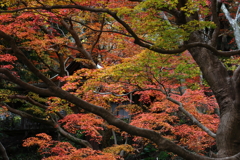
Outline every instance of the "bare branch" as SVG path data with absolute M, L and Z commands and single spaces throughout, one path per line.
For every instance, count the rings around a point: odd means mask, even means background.
M 236 17 L 234 19 L 231 17 L 229 12 L 224 3 L 223 2 L 221 8 L 225 15 L 231 25 L 231 26 L 233 29 L 236 43 L 238 47 L 239 50 L 240 48 L 240 37 L 239 39 L 240 35 L 240 24 L 239 26 L 237 20 L 239 15 L 236 14 Z M 237 13 L 239 12 L 240 6 L 239 4 L 238 8 Z
M 76 31 L 74 30 L 72 25 L 69 26 L 66 21 L 62 20 L 61 19 L 61 24 L 68 30 L 74 39 L 77 46 L 77 50 L 85 56 L 85 58 L 86 58 L 92 62 L 92 66 L 93 68 L 97 68 L 95 63 L 94 62 L 92 57 L 90 53 L 86 50 L 85 49 L 83 46 L 81 41 Z M 71 21 L 70 19 L 70 23 L 71 25 Z
M 216 134 L 214 133 L 201 123 L 190 113 L 184 108 L 182 103 L 170 97 L 167 97 L 168 100 L 178 105 L 179 105 L 179 110 L 182 112 L 192 120 L 194 124 L 195 124 L 199 127 L 209 135 L 214 138 L 216 138 Z
M 234 23 L 234 21 L 231 17 L 229 12 L 224 3 L 222 3 L 221 9 L 222 9 L 226 17 L 232 26 Z
M 151 88 L 143 89 L 136 89 L 132 91 L 125 94 L 117 94 L 113 92 L 100 92 L 98 91 L 102 88 L 100 87 L 98 88 L 96 89 L 98 90 L 93 91 L 94 93 L 102 95 L 106 95 L 110 94 L 118 97 L 125 96 L 129 95 L 135 92 L 140 91 L 154 90 L 163 92 L 165 95 L 165 91 L 162 89 Z
M 59 60 L 60 67 L 60 71 L 59 75 L 63 77 L 64 76 L 65 76 L 67 72 L 64 59 L 63 54 L 59 54 L 57 51 L 57 55 Z
M 54 124 L 54 127 L 57 128 L 60 133 L 64 136 L 70 140 L 86 147 L 92 148 L 92 146 L 88 141 L 77 138 L 65 131 L 58 123 L 53 120 L 52 120 Z

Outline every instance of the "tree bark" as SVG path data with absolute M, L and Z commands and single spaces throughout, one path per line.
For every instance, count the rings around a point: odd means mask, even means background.
M 238 82 L 234 79 L 228 75 L 226 67 L 222 64 L 218 57 L 214 55 L 208 50 L 204 48 L 197 47 L 195 48 L 189 49 L 189 51 L 196 62 L 199 66 L 202 72 L 204 77 L 210 86 L 216 98 L 219 105 L 220 111 L 220 124 L 217 133 L 216 137 L 216 141 L 218 152 L 217 157 L 225 157 L 232 156 L 240 152 L 240 135 L 239 137 L 240 131 L 240 114 L 239 109 L 240 105 L 238 98 L 239 93 L 238 88 L 236 88 Z M 202 38 L 201 33 L 195 32 L 191 35 L 190 42 L 203 42 Z

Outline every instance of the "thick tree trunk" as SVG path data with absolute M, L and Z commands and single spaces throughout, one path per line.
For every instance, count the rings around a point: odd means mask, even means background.
M 218 157 L 222 157 L 231 156 L 236 154 L 240 152 L 240 129 L 239 125 L 240 121 L 240 117 L 239 113 L 235 110 L 233 109 L 231 109 L 222 114 L 221 118 L 221 122 L 218 129 L 217 134 L 217 139 L 216 137 L 218 152 Z
M 217 157 L 226 157 L 234 155 L 240 152 L 240 114 L 239 110 L 240 106 L 238 101 L 238 92 L 236 83 L 238 83 L 234 78 L 229 76 L 225 67 L 218 58 L 218 57 L 214 55 L 208 50 L 204 48 L 197 47 L 195 48 L 189 49 L 189 51 L 200 68 L 202 72 L 204 77 L 210 86 L 216 98 L 220 108 L 220 124 L 217 133 L 216 140 L 218 151 Z M 204 42 L 201 33 L 195 31 L 191 36 L 189 42 Z

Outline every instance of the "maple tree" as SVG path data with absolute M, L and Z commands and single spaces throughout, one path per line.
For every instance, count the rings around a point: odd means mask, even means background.
M 42 133 L 24 140 L 24 146 L 39 145 L 39 152 L 49 159 L 72 159 L 82 157 L 104 159 L 117 159 L 129 153 L 135 153 L 150 144 L 159 150 L 171 152 L 186 159 L 236 159 L 240 158 L 239 147 L 239 89 L 239 43 L 239 25 L 238 21 L 240 8 L 238 1 L 197 0 L 196 1 L 178 0 L 159 1 L 153 0 L 94 1 L 84 0 L 2 0 L 0 4 L 2 8 L 0 16 L 0 50 L 1 105 L 3 109 L 44 124 L 54 127 L 64 136 L 86 148 L 77 148 L 66 142 L 55 141 L 48 135 Z M 105 145 L 103 151 L 92 150 L 92 146 L 88 140 L 77 137 L 78 132 L 98 143 L 109 140 L 110 136 L 104 136 L 110 130 L 115 141 L 113 146 Z M 116 134 L 126 141 L 131 138 L 131 145 L 118 145 Z M 203 156 L 213 145 L 217 146 L 217 152 L 209 157 Z M 115 113 L 123 109 L 129 113 L 127 120 Z M 10 103 L 20 102 L 26 106 L 22 108 L 13 108 Z M 111 103 L 120 104 L 115 110 L 111 113 Z M 231 44 L 231 50 L 222 44 L 227 45 Z M 211 91 L 214 96 L 207 96 Z M 226 25 L 229 20 L 231 25 Z M 5 152 L 1 146 L 1 152 Z M 231 16 L 226 11 L 231 12 Z

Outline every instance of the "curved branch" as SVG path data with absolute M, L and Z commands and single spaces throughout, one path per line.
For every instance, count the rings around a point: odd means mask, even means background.
M 17 95 L 11 95 L 9 96 L 8 97 L 8 98 L 13 99 L 21 99 L 26 101 L 43 109 L 47 110 L 48 108 L 48 106 L 46 106 L 34 100 L 30 97 L 29 96 Z M 61 119 L 65 117 L 64 116 L 58 112 L 55 112 Z
M 135 40 L 134 43 L 139 45 L 140 46 L 156 52 L 164 54 L 173 54 L 180 53 L 188 49 L 196 47 L 203 47 L 208 49 L 213 52 L 213 54 L 217 55 L 226 56 L 230 56 L 238 54 L 240 54 L 240 50 L 236 51 L 226 51 L 228 52 L 223 51 L 219 51 L 215 48 L 207 44 L 201 43 L 193 43 L 185 45 L 179 47 L 179 49 L 171 50 L 167 50 L 156 47 L 153 45 L 148 44 L 141 41 L 141 40 L 128 24 L 118 17 L 116 12 L 113 12 L 107 9 L 97 9 L 83 6 L 79 6 L 79 5 L 74 7 L 74 5 L 55 5 L 57 6 L 53 6 L 45 7 L 47 8 L 39 7 L 44 9 L 48 8 L 55 9 L 57 9 L 61 6 L 64 8 L 74 8 L 88 11 L 97 12 L 107 13 L 110 15 L 123 26 L 134 39 Z
M 187 160 L 191 160 L 195 159 L 200 160 L 235 160 L 240 157 L 240 153 L 231 157 L 223 158 L 211 158 L 198 155 L 188 151 L 174 143 L 164 138 L 163 138 L 161 134 L 151 130 L 140 128 L 130 125 L 127 123 L 117 118 L 112 114 L 108 111 L 102 107 L 91 104 L 57 87 L 52 87 L 52 91 L 53 90 L 57 93 L 59 97 L 67 100 L 80 107 L 80 108 L 100 116 L 104 119 L 111 125 L 113 125 L 119 128 L 124 131 L 128 132 L 129 134 L 144 137 L 148 139 L 157 144 L 159 149 L 162 150 L 166 150 L 174 153 L 179 155 Z
M 25 112 L 15 109 L 11 107 L 5 103 L 3 103 L 6 107 L 8 110 L 9 111 L 16 114 L 22 116 L 20 117 L 24 117 L 35 121 L 41 123 L 48 125 L 52 125 L 52 121 L 43 119 L 44 118 L 39 118 Z
M 134 42 L 137 44 L 143 47 L 148 48 L 148 49 L 159 53 L 166 54 L 173 54 L 180 53 L 192 48 L 197 47 L 203 47 L 211 51 L 215 55 L 223 56 L 227 56 L 227 57 L 240 54 L 240 50 L 228 51 L 219 51 L 215 48 L 212 46 L 205 43 L 197 42 L 192 43 L 180 46 L 179 49 L 171 50 L 167 50 L 159 48 L 154 48 L 156 47 L 140 42 Z
M 14 83 L 25 89 L 41 95 L 51 96 L 55 96 L 55 94 L 47 89 L 43 89 L 38 87 L 36 87 L 23 81 L 12 74 L 9 70 L 2 68 L 0 68 L 0 73 L 4 74 L 3 75 L 2 77 L 0 74 L 0 78 L 2 78 Z
M 109 94 L 120 97 L 121 96 L 126 96 L 133 93 L 137 91 L 154 90 L 160 91 L 165 94 L 167 95 L 167 99 L 172 102 L 178 105 L 179 106 L 179 110 L 182 112 L 192 120 L 194 124 L 195 124 L 199 127 L 209 135 L 214 138 L 216 138 L 216 134 L 214 133 L 201 123 L 190 113 L 184 108 L 182 103 L 168 96 L 167 92 L 162 89 L 147 88 L 149 89 L 145 89 L 139 90 L 137 89 L 132 91 L 125 94 L 123 94 L 119 95 L 112 92 L 104 92 L 94 91 L 94 93 L 97 93 L 103 95 Z
M 93 91 L 94 93 L 102 95 L 109 95 L 109 94 L 119 97 L 126 96 L 138 91 L 143 91 L 152 90 L 159 91 L 165 94 L 167 94 L 165 93 L 167 92 L 162 89 L 151 88 L 143 89 L 135 89 L 132 91 L 125 94 L 117 94 L 113 92 L 100 92 L 98 91 L 102 88 L 100 87 L 101 88 L 97 88 L 97 90 Z
M 132 36 L 118 31 L 114 31 L 108 30 L 110 31 L 106 30 L 104 30 L 100 31 L 102 30 L 97 30 L 92 28 L 85 24 L 81 22 L 76 20 L 72 20 L 72 21 L 80 24 L 91 30 L 96 32 L 100 32 L 105 33 L 103 32 L 108 33 L 114 33 L 126 36 L 127 37 L 132 37 Z M 146 43 L 153 45 L 153 43 L 140 38 L 140 40 Z
M 174 54 L 183 52 L 191 48 L 198 47 L 202 47 L 206 48 L 211 51 L 216 55 L 226 56 L 230 56 L 238 54 L 240 54 L 240 50 L 232 51 L 219 51 L 215 48 L 207 44 L 203 43 L 198 43 L 198 42 L 180 46 L 178 49 L 170 50 L 166 50 L 155 46 L 150 44 L 144 43 L 137 35 L 128 24 L 118 17 L 116 12 L 113 12 L 108 9 L 102 9 L 89 7 L 77 5 L 53 5 L 55 6 L 50 6 L 28 7 L 20 9 L 9 11 L 0 11 L 0 13 L 13 12 L 21 11 L 27 9 L 42 9 L 49 10 L 54 9 L 73 8 L 81 10 L 99 13 L 106 13 L 113 17 L 113 18 L 121 24 L 134 39 L 134 43 L 139 45 L 140 46 L 159 53 L 166 54 Z M 79 44 L 78 42 L 77 44 L 79 48 L 80 46 L 81 52 L 85 53 L 89 60 L 90 59 L 89 55 L 90 54 L 83 51 L 81 45 L 81 40 Z M 74 30 L 69 30 L 69 31 L 77 42 L 79 38 L 76 34 L 75 36 Z M 61 23 L 68 29 L 70 29 L 66 22 L 62 20 Z
M 184 108 L 182 103 L 170 97 L 167 97 L 168 100 L 178 105 L 179 105 L 179 110 L 182 112 L 192 120 L 194 124 L 195 124 L 199 127 L 209 135 L 214 138 L 216 138 L 216 134 L 214 133 L 201 123 L 190 113 Z
M 62 128 L 55 122 L 55 126 L 61 134 L 70 140 L 86 147 L 92 148 L 92 146 L 88 141 L 80 139 L 75 137 L 69 133 L 67 132 Z
M 45 124 L 50 125 L 58 129 L 60 133 L 69 139 L 73 141 L 86 147 L 88 147 L 92 148 L 91 144 L 88 142 L 84 140 L 79 139 L 73 136 L 61 128 L 57 123 L 53 121 L 47 120 L 40 118 L 35 117 L 25 112 L 18 110 L 14 109 L 5 103 L 4 104 L 9 111 L 16 114 L 21 115 L 19 116 L 23 117 L 34 120 L 34 121 Z
M 13 99 L 20 99 L 25 100 L 31 103 L 32 104 L 44 109 L 48 109 L 48 107 L 34 100 L 28 96 L 18 95 L 12 95 L 8 96 L 8 98 Z
M 66 21 L 62 20 L 60 21 L 63 26 L 69 31 L 75 41 L 75 42 L 77 46 L 77 50 L 85 56 L 85 58 L 86 58 L 92 62 L 92 68 L 96 68 L 95 69 L 97 68 L 95 63 L 94 62 L 92 57 L 90 53 L 86 50 L 85 49 L 83 46 L 81 41 L 77 33 L 73 28 L 72 24 L 71 23 L 71 18 L 70 20 L 70 24 L 72 25 L 69 26 Z

